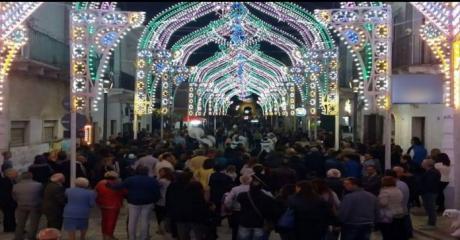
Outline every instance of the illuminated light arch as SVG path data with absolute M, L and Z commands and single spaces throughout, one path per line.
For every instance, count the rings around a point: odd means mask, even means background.
M 72 107 L 77 111 L 82 112 L 88 116 L 91 109 L 97 111 L 98 99 L 100 101 L 104 85 L 101 80 L 105 76 L 107 65 L 113 50 L 124 36 L 133 28 L 138 27 L 143 23 L 146 14 L 142 12 L 126 12 L 114 11 L 115 4 L 111 3 L 74 3 L 73 9 L 71 13 L 71 73 L 72 99 Z M 92 106 L 89 105 L 92 100 Z
M 168 93 L 175 82 L 167 79 L 165 65 L 174 68 L 178 66 L 184 66 L 192 52 L 211 41 L 222 45 L 229 44 L 220 36 L 227 35 L 232 31 L 222 19 L 215 21 L 202 29 L 189 34 L 189 38 L 183 38 L 169 50 L 165 49 L 174 32 L 189 22 L 216 11 L 216 7 L 223 6 L 221 9 L 233 3 L 179 3 L 162 12 L 149 23 L 143 33 L 138 45 L 138 54 L 136 86 L 135 109 L 136 114 L 143 115 L 153 111 L 156 88 L 160 86 L 164 89 L 160 94 L 162 98 L 161 103 L 162 112 L 166 113 L 170 97 Z M 328 49 L 334 49 L 334 44 L 327 29 L 322 27 L 313 15 L 296 5 L 288 3 L 243 3 L 261 12 L 285 22 L 300 33 L 302 39 L 296 40 L 288 34 L 276 29 L 262 36 L 269 41 L 274 43 L 286 52 L 294 64 L 300 63 L 304 61 L 303 57 L 294 56 L 304 50 L 299 48 Z M 256 35 L 262 26 L 268 30 L 268 24 L 264 24 L 255 17 L 249 16 L 250 20 L 258 23 L 257 27 L 246 25 L 245 30 L 248 35 Z M 228 104 L 228 95 L 221 95 L 213 93 L 204 96 L 218 96 L 226 98 L 221 101 L 211 101 L 212 104 Z M 189 91 L 195 91 L 199 88 L 198 84 L 190 84 Z M 277 36 L 287 35 L 282 41 L 277 41 Z M 153 72 L 149 69 L 151 64 L 157 64 Z M 262 97 L 263 101 L 270 101 L 271 97 Z M 200 69 L 189 70 L 191 75 Z M 200 105 L 204 102 L 200 100 L 198 106 L 203 109 Z M 302 95 L 306 95 L 304 91 L 300 91 Z M 169 56 L 176 56 L 175 60 Z M 189 92 L 189 99 L 193 97 Z M 308 97 L 303 96 L 302 101 Z
M 358 70 L 359 80 L 358 92 L 365 105 L 364 110 L 370 110 L 374 112 L 380 112 L 390 109 L 389 87 L 391 72 L 392 15 L 390 6 L 379 3 L 368 3 L 368 2 L 356 4 L 351 2 L 342 3 L 342 9 L 315 10 L 316 17 L 335 32 L 338 37 L 345 43 L 352 54 L 356 69 Z

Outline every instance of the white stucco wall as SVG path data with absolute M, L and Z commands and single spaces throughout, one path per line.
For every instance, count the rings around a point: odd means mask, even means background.
M 443 112 L 445 108 L 443 104 L 394 104 L 393 109 L 395 120 L 395 134 L 394 138 L 396 144 L 401 146 L 405 152 L 410 146 L 410 141 L 412 137 L 412 117 L 425 117 L 425 146 L 429 152 L 433 148 L 442 148 L 443 132 L 442 133 L 443 120 Z

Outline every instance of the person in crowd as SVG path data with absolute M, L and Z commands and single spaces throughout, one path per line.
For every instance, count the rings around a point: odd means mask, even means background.
M 254 157 L 249 156 L 249 154 L 245 154 L 244 156 L 243 154 L 243 159 L 245 162 L 245 163 L 241 169 L 240 171 L 240 175 L 249 175 L 254 173 L 253 170 L 253 166 L 257 163 L 257 159 Z
M 41 183 L 45 186 L 48 182 L 50 177 L 53 173 L 53 169 L 51 168 L 47 162 L 47 160 L 44 156 L 40 155 L 36 155 L 33 163 L 29 168 L 28 170 L 31 174 L 32 172 L 33 180 Z
M 398 189 L 402 192 L 403 196 L 403 202 L 404 220 L 404 224 L 403 222 L 404 228 L 405 238 L 403 239 L 408 239 L 413 237 L 413 232 L 412 223 L 409 210 L 410 208 L 410 190 L 408 186 L 405 182 L 400 179 L 404 177 L 404 174 L 405 176 L 404 170 L 405 169 L 400 166 L 395 166 L 392 171 L 390 175 L 396 178 L 396 185 Z
M 228 165 L 226 169 L 225 170 L 225 174 L 231 178 L 233 183 L 237 180 L 238 174 L 236 172 L 236 167 L 233 165 Z
M 149 176 L 150 172 L 148 168 L 142 164 L 136 167 L 136 175 L 126 178 L 122 183 L 107 183 L 108 187 L 119 190 L 123 189 L 127 190 L 126 197 L 128 204 L 128 232 L 130 240 L 140 239 L 143 240 L 148 239 L 149 233 L 150 214 L 153 209 L 154 203 L 161 198 L 160 187 L 156 179 Z M 140 220 L 140 237 L 137 239 L 137 225 Z
M 374 165 L 368 165 L 366 168 L 366 174 L 362 179 L 362 183 L 363 189 L 377 196 L 379 195 L 380 188 L 381 182 L 381 177 L 379 176 L 377 171 Z
M 353 177 L 344 179 L 344 187 L 349 193 L 345 195 L 339 207 L 338 216 L 342 224 L 341 231 L 341 240 L 354 240 L 359 239 L 366 240 L 370 240 L 371 231 L 378 219 L 379 214 L 379 210 L 377 197 L 370 193 L 363 190 L 360 186 L 359 180 Z
M 67 200 L 63 213 L 63 228 L 68 234 L 68 240 L 76 240 L 76 232 L 79 231 L 80 233 L 80 239 L 83 240 L 87 237 L 86 236 L 91 208 L 95 207 L 96 194 L 94 191 L 87 189 L 89 187 L 89 183 L 88 179 L 84 178 L 77 178 L 75 181 L 75 187 L 73 187 L 66 189 L 65 193 Z
M 172 220 L 176 223 L 178 239 L 181 240 L 189 240 L 191 232 L 193 231 L 197 240 L 205 240 L 209 229 L 206 226 L 207 217 L 209 216 L 209 207 L 205 199 L 203 186 L 198 181 L 192 180 L 192 173 L 187 171 L 181 174 L 177 177 L 177 181 L 170 185 L 166 195 L 166 207 Z
M 119 176 L 120 172 L 120 167 L 118 162 L 115 158 L 112 153 L 108 152 L 104 152 L 103 155 L 101 163 L 97 168 L 97 172 L 94 180 L 98 183 L 105 178 L 105 173 L 112 171 L 116 172 Z M 85 157 L 85 161 L 86 163 L 86 159 Z
M 222 203 L 223 197 L 226 192 L 230 191 L 234 184 L 233 183 L 233 179 L 227 175 L 226 175 L 222 166 L 220 165 L 216 165 L 215 164 L 214 169 L 215 172 L 211 174 L 209 182 L 210 194 L 210 200 L 214 205 L 215 209 L 215 213 L 219 216 L 221 215 L 222 207 Z
M 294 184 L 296 181 L 296 171 L 289 167 L 289 159 L 285 158 L 284 157 L 282 163 L 281 167 L 273 169 L 271 173 L 272 175 L 272 179 L 274 180 L 273 185 L 273 189 L 275 192 L 280 190 L 284 185 L 290 184 Z
M 424 229 L 429 230 L 433 230 L 436 226 L 437 215 L 436 212 L 436 198 L 439 191 L 439 186 L 441 178 L 441 174 L 438 170 L 434 168 L 434 161 L 431 159 L 426 159 L 422 161 L 421 167 L 425 170 L 421 176 L 420 187 L 421 195 L 423 203 L 423 206 L 428 216 L 428 220 L 427 225 L 421 227 Z
M 42 212 L 45 216 L 47 221 L 47 227 L 52 228 L 61 229 L 63 220 L 63 211 L 66 203 L 65 188 L 64 186 L 65 182 L 65 176 L 61 173 L 54 173 L 50 178 L 50 182 L 45 186 L 43 197 Z
M 164 153 L 159 156 L 158 161 L 155 166 L 155 176 L 159 177 L 159 173 L 160 169 L 165 168 L 170 168 L 173 172 L 175 168 L 174 167 L 176 160 L 173 154 L 169 152 L 165 152 L 167 153 Z
M 16 201 L 14 200 L 12 194 L 14 184 L 15 185 L 18 174 L 16 170 L 12 168 L 10 168 L 4 171 L 4 177 L 0 177 L 0 208 L 3 213 L 3 231 L 6 233 L 15 232 L 16 226 L 15 212 L 17 205 Z
M 157 233 L 161 235 L 165 234 L 164 233 L 164 228 L 163 224 L 162 224 L 165 219 L 167 215 L 166 204 L 166 194 L 169 186 L 174 179 L 173 171 L 170 167 L 165 167 L 160 169 L 157 176 L 159 177 L 158 181 L 160 188 L 161 197 L 155 204 L 155 212 L 157 220 L 158 225 L 158 229 Z
M 155 176 L 155 166 L 158 161 L 158 159 L 152 156 L 153 151 L 150 149 L 148 149 L 147 152 L 144 152 L 140 154 L 141 157 L 136 161 L 133 167 L 134 167 L 135 170 L 140 165 L 145 166 L 149 171 L 148 176 L 153 177 Z
M 58 161 L 58 166 L 59 172 L 63 173 L 65 177 L 66 182 L 65 184 L 66 188 L 70 187 L 70 172 L 71 166 L 70 159 L 67 159 L 66 155 L 62 154 L 59 153 L 57 163 Z M 76 160 L 76 177 L 79 178 L 79 177 L 89 179 L 89 173 L 86 168 L 85 165 L 87 161 L 85 157 L 81 155 L 77 155 Z
M 407 150 L 407 154 L 410 154 L 412 157 L 413 162 L 417 168 L 416 170 L 419 171 L 422 162 L 427 156 L 427 151 L 425 147 L 423 145 L 421 141 L 418 137 L 413 137 L 411 141 L 411 147 Z
M 296 179 L 300 180 L 304 180 L 306 177 L 307 173 L 307 169 L 302 155 L 301 155 L 293 148 L 289 148 L 287 149 L 286 150 L 286 158 L 288 159 L 288 163 L 289 167 L 293 169 L 296 173 Z
M 12 155 L 10 151 L 4 151 L 2 154 L 3 158 L 3 162 L 1 166 L 1 172 L 4 174 L 7 169 L 13 168 L 13 163 L 11 159 L 12 157 Z
M 307 175 L 314 178 L 315 177 L 324 177 L 325 175 L 325 171 L 324 158 L 321 153 L 319 148 L 317 146 L 313 146 L 310 150 L 308 154 L 305 155 L 305 160 Z
M 193 173 L 195 176 L 197 171 L 203 168 L 204 161 L 205 162 L 208 158 L 206 155 L 204 150 L 202 149 L 198 149 L 193 152 L 193 157 L 189 160 L 188 161 L 187 166 Z
M 332 168 L 327 171 L 325 181 L 329 188 L 334 191 L 337 196 L 339 199 L 340 201 L 343 197 L 344 191 L 343 182 L 341 178 L 341 172 L 337 169 Z
M 360 179 L 362 176 L 362 167 L 359 161 L 359 155 L 353 153 L 349 153 L 344 155 L 345 165 L 344 163 L 345 172 L 345 176 L 348 177 L 352 177 Z
M 37 235 L 37 240 L 61 240 L 61 233 L 58 229 L 54 228 L 44 228 L 46 229 L 42 229 Z
M 328 189 L 324 181 L 314 180 L 314 182 L 306 181 L 301 181 L 296 184 L 296 195 L 289 199 L 289 208 L 293 210 L 294 214 L 294 239 L 324 239 L 328 232 L 328 226 L 336 223 L 336 216 L 333 209 L 338 206 L 338 199 L 330 189 Z
M 250 184 L 250 187 L 248 191 L 238 194 L 236 199 L 240 204 L 241 208 L 238 231 L 238 239 L 241 240 L 263 239 L 269 234 L 264 227 L 264 223 L 269 222 L 274 223 L 276 218 L 280 215 L 277 206 L 276 200 L 271 196 L 269 196 L 263 192 L 262 185 L 257 179 L 253 179 Z
M 236 240 L 238 235 L 238 228 L 240 219 L 241 211 L 241 206 L 238 201 L 235 200 L 240 193 L 249 191 L 249 186 L 252 181 L 252 177 L 248 175 L 242 175 L 239 180 L 241 184 L 238 186 L 232 188 L 229 193 L 225 196 L 224 200 L 224 204 L 226 208 L 230 210 L 230 214 L 228 217 L 229 226 L 232 228 L 232 240 Z
M 116 191 L 108 187 L 107 188 L 107 184 L 117 183 L 119 180 L 119 176 L 117 172 L 113 171 L 109 171 L 104 174 L 104 179 L 98 182 L 95 188 L 97 195 L 96 202 L 99 206 L 101 210 L 101 228 L 104 240 L 111 240 L 115 239 L 113 234 L 118 218 L 120 210 L 123 204 L 123 200 L 125 193 L 124 191 Z
M 15 213 L 16 217 L 16 221 L 15 240 L 23 240 L 27 221 L 30 224 L 28 228 L 27 235 L 27 239 L 34 239 L 37 233 L 39 221 L 41 214 L 40 207 L 41 209 L 43 188 L 42 184 L 33 180 L 33 175 L 29 172 L 25 172 L 21 174 L 19 182 L 13 186 L 12 195 L 13 199 L 17 202 L 17 207 Z
M 60 163 L 58 153 L 57 151 L 50 151 L 52 152 L 48 152 L 41 155 L 47 159 L 47 163 L 52 169 L 54 174 L 55 173 L 62 172 L 62 171 L 61 167 L 59 163 Z M 64 153 L 65 155 L 65 152 Z
M 444 191 L 448 185 L 449 184 L 450 170 L 451 169 L 450 164 L 450 160 L 448 155 L 444 153 L 440 153 L 434 156 L 437 156 L 434 158 L 436 162 L 434 166 L 440 173 L 441 177 L 439 186 L 439 190 L 436 202 L 438 206 L 438 212 L 442 213 L 445 209 L 445 198 Z
M 366 176 L 367 172 L 367 166 L 374 166 L 374 167 L 378 174 L 380 173 L 380 174 L 382 173 L 382 169 L 380 163 L 380 161 L 373 156 L 373 153 L 368 153 L 364 154 L 364 160 L 362 163 L 362 170 L 363 168 L 362 175 L 365 176 Z
M 337 213 L 340 203 L 340 201 L 336 193 L 330 188 L 329 187 L 324 179 L 318 178 L 313 180 L 312 181 L 313 187 L 316 193 L 320 196 L 322 200 L 329 203 L 334 213 Z
M 290 184 L 283 186 L 283 187 L 276 198 L 276 200 L 280 208 L 280 211 L 284 213 L 285 212 L 289 209 L 288 201 L 295 193 L 296 195 L 296 185 L 294 184 Z M 295 239 L 295 237 L 294 232 L 290 229 L 288 229 L 278 226 L 278 223 L 275 227 L 275 230 L 279 233 L 282 240 L 290 240 Z
M 400 240 L 407 239 L 404 235 L 404 221 L 403 194 L 396 185 L 396 179 L 392 176 L 384 176 L 381 180 L 382 188 L 378 196 L 380 211 L 379 227 L 382 234 L 383 240 Z
M 341 172 L 339 173 L 342 175 L 345 171 L 343 162 L 340 161 L 338 157 L 338 152 L 334 149 L 329 149 L 327 152 L 325 163 L 325 171 L 327 172 L 331 169 L 336 169 Z
M 442 153 L 440 149 L 438 148 L 433 148 L 430 152 L 430 154 L 428 158 L 432 159 L 436 161 L 437 156 Z

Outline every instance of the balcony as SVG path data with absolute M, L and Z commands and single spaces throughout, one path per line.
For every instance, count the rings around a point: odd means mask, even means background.
M 25 47 L 21 50 L 21 54 L 13 65 L 13 70 L 26 72 L 30 74 L 34 74 L 47 77 L 68 80 L 69 78 L 69 52 L 70 50 L 68 44 L 57 40 L 39 31 L 29 28 L 28 31 L 28 36 L 29 40 Z

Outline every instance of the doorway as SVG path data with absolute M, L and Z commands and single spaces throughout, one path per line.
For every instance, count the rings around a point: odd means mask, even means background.
M 425 117 L 412 117 L 412 137 L 417 137 L 423 142 L 421 143 L 425 143 Z

